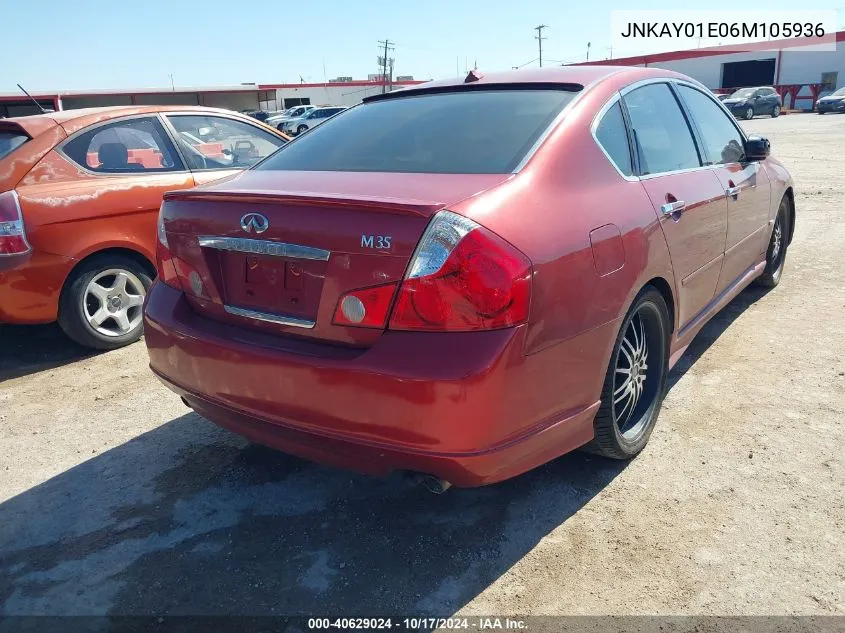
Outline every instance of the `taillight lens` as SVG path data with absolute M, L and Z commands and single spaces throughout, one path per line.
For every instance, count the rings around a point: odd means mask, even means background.
M 172 254 L 171 254 L 164 226 L 164 222 L 163 205 L 159 212 L 157 228 L 156 258 L 158 279 L 170 287 L 181 290 L 181 286 L 179 282 Z
M 384 285 L 357 290 L 344 294 L 338 302 L 333 321 L 337 325 L 377 328 L 385 328 L 390 308 L 397 284 L 392 283 Z
M 531 263 L 526 256 L 506 241 L 473 221 L 448 211 L 441 211 L 427 228 L 414 255 L 406 278 L 402 283 L 388 327 L 395 330 L 464 331 L 499 329 L 524 323 L 529 318 Z
M 30 246 L 26 238 L 26 234 L 17 193 L 13 190 L 0 193 L 0 256 L 18 255 L 30 252 Z

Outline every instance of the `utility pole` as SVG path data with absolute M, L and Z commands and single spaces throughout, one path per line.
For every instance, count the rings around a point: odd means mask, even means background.
M 586 61 L 589 61 L 589 57 L 591 44 L 589 41 L 587 44 L 586 57 Z
M 539 65 L 541 68 L 543 64 L 542 53 L 542 41 L 547 38 L 542 37 L 542 31 L 544 28 L 548 28 L 547 25 L 541 24 L 534 28 L 539 34 L 534 38 L 538 40 L 539 52 Z
M 393 42 L 388 39 L 386 39 L 377 43 L 384 48 L 383 57 L 379 56 L 379 64 L 382 69 L 382 81 L 383 93 L 387 93 L 388 75 L 388 65 L 392 65 L 393 60 L 389 60 L 388 55 L 388 50 L 394 50 Z M 392 74 L 392 67 L 391 72 Z

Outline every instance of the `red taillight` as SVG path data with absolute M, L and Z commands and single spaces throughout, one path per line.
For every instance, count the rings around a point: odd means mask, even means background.
M 167 285 L 178 290 L 182 290 L 175 267 L 173 257 L 170 251 L 164 226 L 162 208 L 159 213 L 157 228 L 156 259 L 158 279 Z
M 396 330 L 462 331 L 498 329 L 518 325 L 526 321 L 529 314 L 531 263 L 525 255 L 501 238 L 472 221 L 447 211 L 438 214 L 427 229 L 414 255 L 407 277 L 402 283 L 388 328 Z
M 333 322 L 338 325 L 378 328 L 385 328 L 390 308 L 397 284 L 390 284 L 357 290 L 344 294 L 339 301 L 334 316 Z
M 30 252 L 30 246 L 26 238 L 26 234 L 19 202 L 16 192 L 13 190 L 0 193 L 0 256 L 18 255 Z

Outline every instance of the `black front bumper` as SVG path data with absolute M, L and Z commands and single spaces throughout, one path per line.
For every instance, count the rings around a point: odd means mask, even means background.
M 818 112 L 822 113 L 831 112 L 845 112 L 845 100 L 841 100 L 837 102 L 819 102 L 816 107 Z

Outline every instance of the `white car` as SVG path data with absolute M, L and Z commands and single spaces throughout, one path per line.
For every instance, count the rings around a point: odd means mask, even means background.
M 338 107 L 332 106 L 330 107 L 315 108 L 301 117 L 287 120 L 282 125 L 281 131 L 290 135 L 298 135 L 322 123 L 332 116 L 347 109 L 346 107 Z
M 291 107 L 284 111 L 275 115 L 269 117 L 264 123 L 280 130 L 282 129 L 281 125 L 286 121 L 295 118 L 299 118 L 305 115 L 312 110 L 316 109 L 316 106 L 310 105 L 301 105 L 299 106 Z

